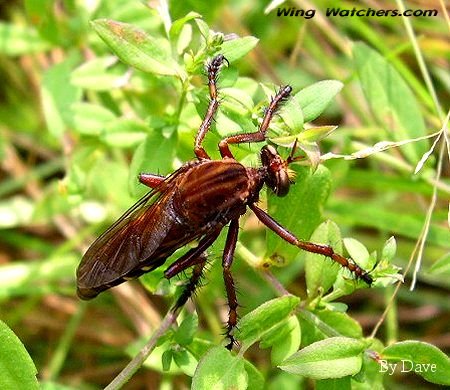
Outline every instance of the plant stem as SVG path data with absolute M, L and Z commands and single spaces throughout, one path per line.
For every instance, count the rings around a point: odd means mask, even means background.
M 52 381 L 57 378 L 62 368 L 71 344 L 77 329 L 83 317 L 86 307 L 87 307 L 86 302 L 80 302 L 77 310 L 71 318 L 62 336 L 51 361 L 49 365 L 48 372 L 48 380 Z
M 105 387 L 105 390 L 116 390 L 122 388 L 139 369 L 154 349 L 159 339 L 175 322 L 179 314 L 180 310 L 170 310 L 166 315 L 158 328 L 140 351 L 114 379 L 109 385 Z

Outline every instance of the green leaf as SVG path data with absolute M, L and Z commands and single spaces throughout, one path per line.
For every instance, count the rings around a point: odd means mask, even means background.
M 173 356 L 173 352 L 172 349 L 167 349 L 167 350 L 163 352 L 161 359 L 161 360 L 163 371 L 169 371 L 171 366 Z
M 150 272 L 146 273 L 139 277 L 139 282 L 143 284 L 144 286 L 149 292 L 154 293 L 158 292 L 159 293 L 164 292 L 164 295 L 172 295 L 176 291 L 176 287 L 167 280 L 164 276 L 164 267 L 160 267 Z
M 100 139 L 107 145 L 119 148 L 125 148 L 136 147 L 145 141 L 149 130 L 146 124 L 138 120 L 121 117 L 122 118 L 116 118 L 105 124 L 103 132 L 100 135 Z
M 171 343 L 167 339 L 170 339 L 170 333 L 166 333 L 167 338 L 162 344 L 156 346 L 150 356 L 146 359 L 144 363 L 144 367 L 150 368 L 164 374 L 179 374 L 185 372 L 177 364 L 173 364 L 173 361 L 169 366 L 169 357 L 173 358 L 173 351 Z M 131 357 L 133 357 L 140 352 L 144 345 L 148 342 L 148 338 L 142 338 L 137 341 L 126 347 L 126 353 Z
M 299 134 L 303 129 L 304 122 L 303 113 L 301 106 L 296 97 L 297 96 L 292 96 L 283 106 L 279 113 L 280 117 L 282 118 L 289 130 L 290 134 L 295 135 Z
M 342 83 L 336 80 L 323 80 L 301 90 L 295 95 L 295 98 L 299 103 L 302 109 L 304 117 L 304 122 L 309 122 L 317 118 L 326 108 L 337 93 L 342 89 L 343 85 Z
M 130 24 L 115 21 L 106 19 L 99 19 L 91 22 L 92 26 L 97 33 L 113 51 L 124 63 L 144 72 L 162 75 L 168 75 L 184 77 L 183 72 L 176 62 L 171 58 L 170 46 L 167 41 L 160 38 L 154 38 L 142 30 Z
M 36 368 L 30 356 L 22 343 L 10 328 L 2 321 L 0 321 L 0 388 L 5 390 L 14 389 L 40 389 L 36 378 L 37 372 Z
M 352 318 L 346 313 L 336 311 L 326 310 L 322 310 L 314 312 L 319 319 L 339 333 L 341 335 L 346 337 L 359 338 L 363 336 L 361 325 L 357 321 Z
M 98 147 L 94 144 L 87 144 L 78 148 L 70 155 L 69 168 L 65 178 L 64 177 L 64 182 L 67 188 L 68 193 L 72 195 L 77 194 L 85 190 L 86 183 L 96 163 L 98 162 L 101 155 L 97 150 Z
M 274 338 L 272 343 L 271 358 L 272 364 L 275 366 L 281 363 L 285 359 L 299 349 L 301 341 L 301 331 L 300 324 L 296 316 L 291 316 L 284 323 L 279 330 L 278 337 Z
M 191 343 L 195 334 L 197 330 L 198 324 L 198 317 L 193 314 L 189 314 L 183 321 L 180 325 L 176 331 L 174 335 L 175 341 L 180 345 L 185 346 Z
M 201 19 L 197 18 L 195 21 L 202 36 L 206 42 L 208 41 L 210 33 L 210 30 L 208 24 Z
M 102 91 L 111 91 L 112 89 L 121 87 L 129 80 L 129 74 L 123 70 L 121 74 L 109 68 L 117 62 L 117 58 L 113 56 L 106 56 L 104 57 L 95 58 L 81 65 L 72 72 L 70 79 L 71 84 L 78 87 L 89 90 Z
M 99 135 L 110 122 L 116 119 L 116 117 L 114 113 L 103 106 L 91 103 L 80 102 L 72 104 L 72 108 L 73 114 L 72 123 L 75 131 L 81 134 L 88 135 Z
M 383 359 L 391 361 L 401 362 L 402 372 L 414 372 L 422 377 L 429 382 L 442 385 L 450 385 L 450 358 L 439 349 L 433 345 L 419 341 L 412 340 L 395 343 L 385 348 L 382 353 Z
M 331 179 L 329 170 L 321 164 L 312 175 L 309 168 L 301 168 L 297 166 L 292 166 L 296 173 L 294 178 L 295 183 L 290 185 L 290 190 L 287 196 L 282 198 L 272 195 L 268 189 L 268 205 L 269 213 L 280 223 L 301 239 L 309 239 L 312 233 L 321 221 L 322 206 L 327 198 L 331 187 Z M 267 257 L 277 254 L 287 259 L 292 261 L 302 252 L 296 247 L 287 245 L 285 241 L 271 231 L 267 231 Z
M 260 343 L 260 348 L 264 349 L 272 346 L 276 344 L 279 340 L 289 336 L 288 335 L 296 329 L 298 325 L 298 319 L 294 316 L 290 316 L 271 329 L 270 331 L 266 333 L 264 337 Z
M 311 142 L 315 142 L 319 141 L 323 139 L 336 130 L 338 126 L 320 126 L 316 127 L 311 127 L 302 131 L 298 136 L 298 138 L 300 142 L 304 142 L 308 141 Z
M 381 259 L 391 262 L 393 260 L 396 253 L 397 248 L 396 241 L 394 236 L 391 236 L 386 242 L 382 250 Z
M 289 316 L 301 300 L 297 297 L 289 295 L 274 299 L 263 304 L 256 309 L 242 317 L 238 323 L 237 327 L 236 338 L 241 341 L 244 350 L 257 341 L 262 339 L 268 335 L 276 327 Z
M 73 104 L 81 99 L 81 89 L 70 84 L 71 73 L 77 59 L 74 55 L 48 69 L 43 76 L 41 87 L 41 96 L 44 115 L 48 130 L 54 137 L 61 137 L 68 126 L 72 124 L 72 112 L 71 108 Z
M 254 103 L 252 98 L 250 94 L 243 90 L 237 88 L 230 87 L 226 88 L 221 88 L 220 92 L 221 92 L 222 96 L 226 96 L 228 98 L 233 99 L 234 104 L 244 108 L 244 111 L 237 111 L 244 115 L 252 111 L 254 107 Z M 221 107 L 224 107 L 224 102 Z M 232 105 L 226 106 L 227 108 L 231 106 Z
M 259 40 L 252 36 L 245 36 L 247 37 L 238 38 L 223 42 L 221 48 L 221 52 L 230 63 L 235 61 L 244 56 L 256 46 Z
M 445 276 L 445 275 L 450 276 L 450 254 L 447 254 L 442 257 L 435 262 L 430 268 L 428 272 L 436 275 L 440 275 Z
M 359 267 L 368 268 L 374 265 L 369 262 L 370 255 L 366 247 L 362 243 L 357 240 L 353 238 L 344 238 L 343 240 L 346 249 L 352 259 L 358 263 Z
M 376 261 L 376 253 L 370 255 L 364 244 L 353 238 L 344 238 L 344 244 L 346 249 L 350 256 L 349 261 L 354 263 L 368 273 L 373 267 Z M 342 273 L 343 277 L 337 278 L 333 287 L 336 296 L 349 295 L 357 288 L 367 287 L 367 284 L 362 280 L 357 278 L 357 275 L 346 268 L 342 267 Z M 376 283 L 377 287 L 378 283 Z
M 351 378 L 348 376 L 349 377 L 339 378 L 327 379 L 319 380 L 315 382 L 315 390 L 351 390 L 352 388 Z
M 247 388 L 253 390 L 264 389 L 264 377 L 262 373 L 252 364 L 247 360 L 244 360 L 244 366 L 247 374 L 248 386 Z
M 303 151 L 306 155 L 308 159 L 310 162 L 311 168 L 314 173 L 316 169 L 317 169 L 320 163 L 320 150 L 319 145 L 315 142 L 303 142 L 303 141 L 298 143 L 298 145 L 299 149 Z
M 188 13 L 188 14 L 181 18 L 174 21 L 171 26 L 169 32 L 169 36 L 170 36 L 172 40 L 176 40 L 180 34 L 182 29 L 186 23 L 194 19 L 200 18 L 203 17 L 199 14 L 195 12 L 192 11 Z
M 217 346 L 209 350 L 200 361 L 195 372 L 192 382 L 191 389 L 196 390 L 210 390 L 243 389 L 247 389 L 248 382 L 247 375 L 244 365 L 244 359 L 239 356 L 233 357 L 230 351 L 223 347 Z
M 305 256 L 305 273 L 306 277 L 307 293 L 310 298 L 316 297 L 319 291 L 326 292 L 333 284 L 336 279 L 339 269 L 332 260 L 322 255 L 307 252 Z M 328 220 L 317 227 L 310 239 L 310 241 L 315 243 L 329 245 L 333 248 L 336 253 L 342 253 L 342 245 L 340 231 L 337 225 L 333 222 Z
M 7 56 L 20 56 L 44 51 L 51 48 L 51 44 L 41 38 L 35 29 L 29 27 L 16 24 L 11 24 L 0 22 L 0 53 Z
M 184 349 L 180 350 L 173 350 L 173 359 L 177 366 L 188 376 L 193 377 L 198 363 L 197 359 L 188 351 Z
M 353 50 L 354 61 L 364 94 L 375 118 L 384 128 L 388 137 L 396 141 L 420 137 L 426 135 L 426 129 L 421 110 L 416 99 L 408 86 L 392 65 L 383 57 L 364 43 L 355 43 Z M 427 142 L 416 142 L 403 146 L 402 150 L 410 162 L 414 164 L 418 162 L 422 156 L 428 150 Z
M 135 194 L 139 192 L 143 192 L 146 188 L 138 182 L 137 177 L 138 173 L 145 173 L 168 174 L 172 173 L 173 167 L 172 165 L 176 150 L 176 141 L 177 143 L 176 132 L 167 137 L 163 135 L 160 131 L 153 130 L 147 137 L 145 141 L 137 148 L 134 154 L 130 168 L 130 172 L 129 185 L 132 193 Z
M 354 375 L 360 371 L 362 363 L 362 353 L 365 347 L 363 342 L 351 338 L 339 337 L 334 337 L 314 343 L 306 347 L 285 360 L 279 368 L 285 371 L 314 379 L 318 379 L 341 378 L 350 375 Z
M 184 52 L 189 46 L 192 40 L 192 26 L 189 24 L 185 24 L 182 29 L 181 32 L 178 37 L 176 44 L 176 52 L 180 55 L 184 53 Z M 190 73 L 190 65 L 189 61 L 185 61 L 185 67 L 188 73 Z M 190 58 L 188 57 L 183 57 L 186 58 Z

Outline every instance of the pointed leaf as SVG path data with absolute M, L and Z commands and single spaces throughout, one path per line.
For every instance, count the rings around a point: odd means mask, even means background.
M 170 29 L 169 34 L 172 39 L 173 39 L 177 38 L 180 34 L 182 29 L 186 23 L 194 19 L 201 18 L 201 15 L 195 12 L 192 11 L 188 13 L 188 14 L 181 18 L 174 21 L 171 26 Z
M 299 303 L 300 299 L 294 296 L 289 295 L 274 299 L 263 304 L 256 309 L 242 317 L 238 323 L 237 327 L 236 338 L 242 342 L 242 348 L 245 349 L 258 340 L 260 340 L 268 334 L 288 317 Z
M 299 103 L 302 109 L 304 117 L 304 122 L 309 122 L 317 118 L 326 108 L 337 93 L 342 89 L 343 85 L 342 83 L 336 80 L 323 80 L 305 88 L 299 91 L 295 96 Z
M 359 76 L 364 94 L 375 118 L 384 128 L 390 139 L 397 141 L 420 137 L 426 135 L 426 129 L 422 112 L 415 97 L 406 83 L 393 66 L 382 56 L 364 43 L 358 43 L 354 45 L 353 52 L 355 66 Z M 402 149 L 409 161 L 415 164 L 428 149 L 426 141 L 407 144 Z
M 450 385 L 450 360 L 448 356 L 435 346 L 424 342 L 411 340 L 392 344 L 384 349 L 382 354 L 383 358 L 392 361 L 398 361 L 402 363 L 403 372 L 414 372 L 430 382 L 442 385 Z
M 82 94 L 81 89 L 70 84 L 71 73 L 76 61 L 79 61 L 74 55 L 48 69 L 44 74 L 41 85 L 41 95 L 43 110 L 48 130 L 53 136 L 58 137 L 62 136 L 67 127 L 71 125 L 72 117 L 72 112 L 71 108 L 73 104 L 81 99 Z
M 194 390 L 212 390 L 210 389 L 224 390 L 232 388 L 237 390 L 247 388 L 248 381 L 246 371 L 244 367 L 244 359 L 240 357 L 233 357 L 230 351 L 220 346 L 211 349 L 203 356 L 198 365 L 193 378 L 191 388 Z
M 354 375 L 360 371 L 362 364 L 362 353 L 365 347 L 363 342 L 351 338 L 339 337 L 334 337 L 311 344 L 293 355 L 284 361 L 279 367 L 285 371 L 314 379 L 318 379 L 339 378 L 350 375 Z
M 106 19 L 99 19 L 90 23 L 97 33 L 121 60 L 125 63 L 144 72 L 162 75 L 182 75 L 182 70 L 175 61 L 171 58 L 170 47 L 167 41 L 159 38 L 154 38 L 142 30 L 130 24 L 115 21 Z
M 37 371 L 35 366 L 32 360 L 24 346 L 17 336 L 14 333 L 4 322 L 0 321 L 0 389 L 38 389 L 39 387 L 36 377 Z
M 305 256 L 305 273 L 306 277 L 307 293 L 310 298 L 316 296 L 319 290 L 326 292 L 333 284 L 336 279 L 339 269 L 332 261 L 324 256 L 308 252 Z M 331 245 L 336 253 L 342 253 L 342 245 L 340 231 L 337 225 L 333 222 L 328 220 L 317 227 L 310 239 L 312 242 L 320 244 Z
M 247 37 L 238 38 L 223 42 L 221 48 L 221 52 L 229 62 L 233 62 L 240 58 L 244 56 L 256 46 L 259 40 L 252 36 L 245 36 Z

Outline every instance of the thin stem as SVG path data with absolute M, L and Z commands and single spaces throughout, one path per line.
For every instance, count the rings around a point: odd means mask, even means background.
M 161 336 L 165 334 L 168 330 L 175 322 L 180 312 L 180 309 L 176 310 L 170 310 L 166 315 L 158 328 L 140 351 L 114 379 L 109 385 L 105 387 L 105 390 L 114 390 L 122 388 L 140 368 L 152 352 Z
M 433 214 L 437 201 L 437 186 L 434 186 L 431 201 L 427 213 L 422 233 L 419 239 L 420 244 L 419 245 L 418 252 L 415 269 L 413 275 L 413 279 L 411 285 L 410 290 L 413 290 L 415 286 L 417 278 L 417 275 L 420 269 L 424 250 L 425 245 L 429 231 L 431 223 L 431 218 Z M 439 153 L 438 162 L 436 174 L 435 178 L 436 182 L 440 181 L 442 171 L 443 159 L 445 153 L 445 149 L 446 143 L 442 141 Z
M 280 296 L 285 295 L 289 295 L 290 293 L 275 276 L 268 270 L 264 270 L 264 271 L 260 273 L 265 280 L 269 282 L 269 283 L 273 288 Z
M 59 342 L 55 352 L 49 365 L 48 372 L 47 376 L 49 381 L 55 380 L 58 376 L 62 368 L 67 355 L 71 345 L 72 341 L 85 312 L 87 306 L 87 302 L 80 302 L 77 310 L 71 318 Z
M 405 7 L 403 0 L 397 0 L 397 3 L 402 13 L 402 18 L 407 33 L 412 44 L 417 61 L 426 85 L 429 92 L 433 100 L 434 105 L 437 113 L 442 122 L 443 119 L 443 113 L 442 108 L 439 103 L 437 95 L 435 90 L 433 84 L 418 43 L 416 38 L 412 27 L 409 18 L 404 16 Z
M 389 309 L 387 313 L 386 320 L 386 343 L 389 345 L 393 343 L 398 340 L 398 327 L 397 306 L 396 301 L 389 301 L 393 291 L 393 286 L 388 286 L 384 292 L 384 296 L 386 300 L 390 302 Z
M 376 335 L 380 327 L 383 323 L 390 309 L 394 303 L 394 301 L 397 296 L 399 290 L 403 284 L 403 281 L 399 281 L 396 285 L 394 290 L 388 303 L 387 304 L 385 309 L 380 318 L 374 327 L 369 337 L 373 339 Z M 404 278 L 407 274 L 412 264 L 414 258 L 419 246 L 419 242 L 417 241 L 413 250 L 411 254 L 407 265 L 403 273 Z
M 297 312 L 299 315 L 301 317 L 312 325 L 316 328 L 320 330 L 323 334 L 329 337 L 337 337 L 342 336 L 342 334 L 338 332 L 333 328 L 324 322 L 318 317 L 316 315 L 309 311 L 304 309 L 297 309 Z

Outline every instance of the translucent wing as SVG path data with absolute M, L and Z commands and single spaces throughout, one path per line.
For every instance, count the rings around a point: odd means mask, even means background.
M 100 292 L 124 281 L 125 277 L 137 276 L 143 273 L 142 269 L 145 264 L 145 272 L 153 269 L 164 263 L 166 257 L 179 247 L 196 238 L 195 235 L 191 237 L 184 234 L 180 237 L 170 237 L 170 248 L 165 249 L 167 256 L 161 253 L 153 259 L 152 257 L 164 241 L 172 227 L 177 224 L 172 204 L 172 199 L 177 187 L 177 183 L 183 178 L 184 174 L 189 167 L 184 166 L 167 178 L 156 190 L 150 191 L 133 206 L 92 244 L 83 257 L 77 271 L 77 279 L 78 295 L 84 299 L 89 299 L 94 297 Z

